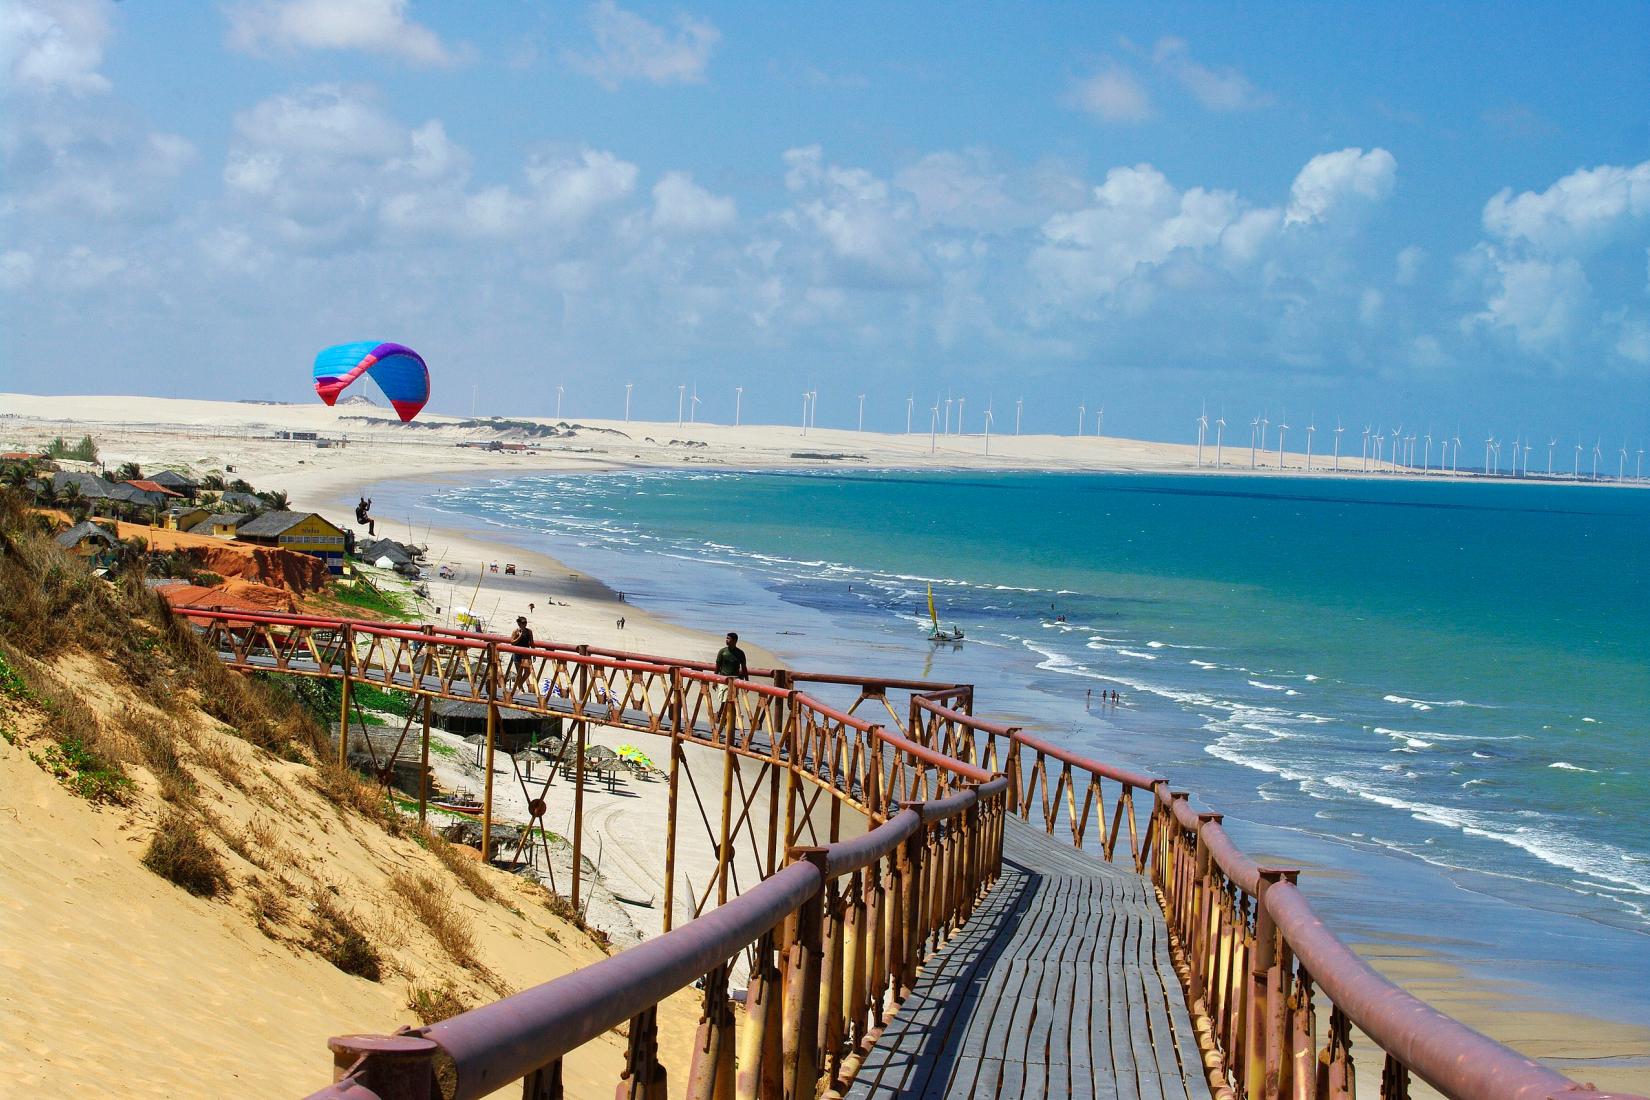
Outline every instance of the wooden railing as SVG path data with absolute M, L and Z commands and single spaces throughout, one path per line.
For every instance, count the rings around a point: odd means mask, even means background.
M 1006 773 L 1012 785 L 1008 811 L 1038 822 L 1051 837 L 1063 833 L 1074 846 L 1111 862 L 1125 828 L 1135 867 L 1151 877 L 1169 926 L 1175 962 L 1193 1018 L 1215 1100 L 1352 1100 L 1357 1088 L 1355 1041 L 1366 1041 L 1379 1059 L 1378 1095 L 1384 1100 L 1406 1099 L 1414 1076 L 1453 1100 L 1553 1100 L 1584 1095 L 1593 1100 L 1645 1100 L 1628 1094 L 1606 1094 L 1571 1080 L 1437 1011 L 1380 975 L 1330 931 L 1297 886 L 1298 870 L 1259 866 L 1236 846 L 1223 829 L 1220 814 L 1192 810 L 1187 792 L 1170 790 L 1168 781 L 1104 764 L 1031 736 L 1016 727 L 985 721 L 924 694 L 911 699 L 912 738 L 956 758 Z M 1137 832 L 1134 793 L 1143 792 L 1150 813 L 1142 831 Z M 1102 783 L 1118 787 L 1109 828 L 1105 822 Z M 1096 809 L 1097 832 L 1090 833 L 1090 808 Z
M 1100 859 L 1116 863 L 1118 848 L 1156 887 L 1215 1097 L 1251 1100 L 1342 1100 L 1356 1094 L 1356 1041 L 1379 1053 L 1381 1100 L 1401 1100 L 1416 1076 L 1454 1100 L 1533 1100 L 1584 1095 L 1599 1100 L 1646 1100 L 1582 1086 L 1445 1016 L 1384 979 L 1332 934 L 1296 885 L 1297 871 L 1257 866 L 1227 837 L 1218 814 L 1196 812 L 1165 780 L 1095 761 L 1009 726 L 973 716 L 973 687 L 761 669 L 748 681 L 716 676 L 705 664 L 555 644 L 516 649 L 496 637 L 459 631 L 305 617 L 184 611 L 233 667 L 342 679 L 347 717 L 350 682 L 532 710 L 671 737 L 673 822 L 676 764 L 685 742 L 716 748 L 788 774 L 784 829 L 770 824 L 770 849 L 783 834 L 786 860 L 752 888 L 728 893 L 726 785 L 715 908 L 623 954 L 445 1022 L 388 1036 L 346 1036 L 333 1041 L 339 1079 L 316 1097 L 431 1097 L 439 1071 L 445 1097 L 478 1097 L 520 1078 L 527 1100 L 560 1096 L 559 1059 L 607 1030 L 629 1021 L 629 1056 L 619 1095 L 663 1100 L 665 1072 L 657 1060 L 655 1007 L 666 997 L 702 980 L 703 1012 L 687 1094 L 692 1098 L 814 1095 L 817 1086 L 842 1086 L 928 956 L 961 924 L 1000 871 L 1004 818 L 1013 813 Z M 797 791 L 805 783 L 863 814 L 874 828 L 853 840 L 801 846 Z M 731 959 L 745 951 L 753 961 L 740 1032 L 727 992 Z M 858 697 L 844 710 L 799 691 L 797 682 L 858 688 Z M 911 692 L 905 728 L 887 697 L 892 689 Z M 855 712 L 866 702 L 886 707 L 891 725 L 873 723 Z

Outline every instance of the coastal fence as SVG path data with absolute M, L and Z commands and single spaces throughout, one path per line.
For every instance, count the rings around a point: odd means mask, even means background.
M 1357 1091 L 1359 1059 L 1378 1057 L 1380 1100 L 1406 1100 L 1415 1077 L 1453 1100 L 1552 1100 L 1584 1094 L 1593 1100 L 1643 1100 L 1626 1094 L 1606 1094 L 1571 1080 L 1439 1012 L 1382 976 L 1330 931 L 1297 885 L 1298 869 L 1261 866 L 1241 851 L 1222 827 L 1222 814 L 1193 810 L 1188 792 L 1171 790 L 1167 780 L 1111 766 L 1041 740 L 1014 726 L 992 722 L 943 704 L 938 693 L 912 695 L 910 729 L 913 740 L 953 757 L 1004 773 L 1010 784 L 1008 812 L 1039 823 L 1051 837 L 1063 832 L 1073 845 L 1113 862 L 1124 829 L 1136 871 L 1149 875 L 1167 919 L 1173 956 L 1198 1036 L 1208 1082 L 1216 1100 L 1351 1100 Z M 1144 829 L 1137 831 L 1135 793 L 1142 794 L 1148 814 Z M 1118 787 L 1108 828 L 1103 794 L 1106 784 Z M 1368 1054 L 1354 1047 L 1359 1040 L 1373 1048 Z
M 520 1069 L 526 1097 L 560 1096 L 556 1060 L 609 1028 L 631 1021 L 631 1061 L 619 1095 L 663 1098 L 652 1005 L 702 977 L 707 988 L 689 1096 L 792 1095 L 799 1079 L 843 1083 L 927 954 L 962 920 L 999 871 L 1004 817 L 1013 813 L 1109 863 L 1123 855 L 1156 889 L 1212 1091 L 1217 1098 L 1342 1100 L 1356 1094 L 1360 1062 L 1378 1055 L 1382 1100 L 1407 1098 L 1414 1077 L 1454 1100 L 1611 1097 L 1571 1081 L 1433 1009 L 1383 978 L 1328 930 L 1297 885 L 1297 870 L 1256 865 L 1226 835 L 1219 814 L 1198 811 L 1165 780 L 1095 761 L 1005 724 L 975 717 L 972 686 L 758 669 L 749 681 L 717 676 L 706 664 L 551 643 L 522 649 L 474 632 L 322 618 L 181 610 L 232 667 L 342 679 L 347 718 L 351 681 L 572 717 L 578 730 L 593 721 L 672 738 L 669 851 L 674 855 L 680 751 L 695 744 L 724 752 L 717 874 L 684 926 L 604 962 L 453 1020 L 387 1037 L 346 1037 L 334 1042 L 341 1080 L 323 1096 L 426 1095 L 432 1063 L 443 1073 L 443 1095 L 478 1096 L 511 1080 L 496 1074 Z M 742 891 L 728 852 L 742 828 L 755 844 L 754 793 L 740 792 L 735 756 L 758 762 L 770 793 L 764 880 Z M 735 1020 L 725 996 L 730 960 L 744 950 L 753 960 L 736 1082 L 723 1075 Z M 858 690 L 854 702 L 841 709 L 799 691 L 798 681 Z M 843 808 L 862 814 L 876 827 L 851 841 L 838 836 Z M 892 689 L 911 692 L 905 727 L 887 695 Z M 462 1062 L 479 1091 L 447 1091 Z M 888 710 L 889 727 L 855 713 L 864 704 Z M 831 799 L 826 823 L 814 812 L 822 796 Z M 783 825 L 776 790 L 784 775 Z

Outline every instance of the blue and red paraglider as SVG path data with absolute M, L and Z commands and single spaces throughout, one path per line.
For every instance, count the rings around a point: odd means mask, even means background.
M 327 405 L 332 406 L 344 390 L 364 374 L 371 378 L 389 401 L 403 422 L 411 421 L 427 403 L 430 392 L 429 374 L 425 362 L 418 353 L 400 344 L 374 341 L 366 341 L 324 348 L 316 357 L 314 364 L 314 381 L 316 392 Z

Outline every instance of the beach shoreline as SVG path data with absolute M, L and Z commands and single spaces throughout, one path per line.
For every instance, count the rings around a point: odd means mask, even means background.
M 349 448 L 307 451 L 290 442 L 228 435 L 207 442 L 186 430 L 128 428 L 105 444 L 105 460 L 198 465 L 202 450 L 236 456 L 236 472 L 260 488 L 287 489 L 293 505 L 341 518 L 347 516 L 357 493 L 397 496 L 429 490 L 431 480 L 448 487 L 496 478 L 649 469 L 868 469 L 868 465 L 799 461 L 778 454 L 789 442 L 757 454 L 722 451 L 723 460 L 713 465 L 691 451 L 673 453 L 658 446 L 629 453 L 629 444 L 600 453 L 555 450 L 520 457 L 352 435 Z M 706 659 L 721 642 L 717 635 L 678 624 L 625 600 L 614 588 L 542 551 L 519 545 L 505 525 L 466 532 L 454 524 L 425 523 L 432 554 L 476 566 L 482 584 L 470 598 L 472 606 L 497 609 L 493 629 L 505 629 L 512 610 L 528 614 L 539 638 Z M 1644 1089 L 1650 1080 L 1650 1029 L 1578 1013 L 1545 1011 L 1500 983 L 1463 972 L 1433 952 L 1421 959 L 1399 936 L 1388 940 L 1360 928 L 1357 949 L 1397 982 L 1473 1027 L 1539 1055 L 1603 1087 Z M 1265 473 L 1246 469 L 1197 470 L 1188 463 L 1176 466 L 1169 455 L 1163 465 L 1110 467 L 1154 472 Z M 479 570 L 491 561 L 511 561 L 534 572 L 512 578 Z M 818 432 L 808 438 L 811 446 L 856 436 L 856 432 Z M 398 538 L 396 516 L 382 512 L 381 534 Z M 753 664 L 784 663 L 765 651 L 751 646 Z M 983 464 L 916 463 L 914 467 L 981 469 Z M 97 434 L 103 421 L 84 416 L 71 422 Z M 547 600 L 571 595 L 564 606 L 528 598 L 542 587 Z M 10 436 L 14 421 L 0 419 L 0 436 Z M 1035 465 L 991 465 L 992 469 L 1042 469 Z M 670 425 L 637 425 L 664 433 Z M 557 586 L 525 584 L 555 578 Z M 35 420 L 35 433 L 54 425 Z M 1300 469 L 1284 469 L 1285 476 L 1300 476 Z M 897 460 L 882 468 L 909 468 Z M 450 596 L 434 605 L 450 609 Z M 1342 470 L 1341 477 L 1366 476 Z

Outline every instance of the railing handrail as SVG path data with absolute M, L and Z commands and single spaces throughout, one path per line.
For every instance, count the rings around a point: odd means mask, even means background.
M 447 630 L 412 631 L 366 620 L 179 609 L 184 618 L 351 629 L 416 641 L 436 641 L 653 673 L 669 673 L 780 697 L 879 740 L 917 763 L 943 769 L 970 783 L 961 790 L 923 802 L 911 802 L 861 837 L 813 850 L 817 858 L 794 862 L 743 894 L 648 943 L 498 1003 L 407 1034 L 436 1040 L 460 1070 L 459 1097 L 481 1096 L 514 1078 L 499 1076 L 501 1067 L 523 1075 L 626 1020 L 724 961 L 774 928 L 836 879 L 889 858 L 918 832 L 1003 793 L 1010 779 L 914 741 L 901 732 L 854 716 L 790 688 L 710 675 L 693 662 L 626 662 L 616 650 L 606 654 L 550 643 L 515 648 L 495 637 Z M 913 707 L 970 730 L 996 736 L 1132 789 L 1152 789 L 1157 813 L 1191 839 L 1200 855 L 1193 869 L 1165 847 L 1156 865 L 1177 950 L 1193 952 L 1187 997 L 1203 1006 L 1201 967 L 1226 982 L 1249 976 L 1223 961 L 1227 937 L 1243 930 L 1215 927 L 1215 895 L 1200 892 L 1199 878 L 1210 865 L 1237 890 L 1254 898 L 1255 944 L 1242 947 L 1246 967 L 1270 958 L 1272 934 L 1327 995 L 1337 1012 L 1400 1064 L 1455 1100 L 1539 1100 L 1582 1091 L 1582 1086 L 1433 1008 L 1380 975 L 1331 931 L 1287 873 L 1261 867 L 1230 839 L 1218 814 L 1199 813 L 1164 780 L 1092 760 L 1006 726 L 945 706 L 932 697 L 972 693 L 962 685 L 912 697 Z M 1211 1027 L 1215 1075 L 1254 1073 L 1252 1053 L 1245 1050 L 1226 1008 L 1225 1033 Z M 490 1068 L 471 1090 L 463 1069 L 484 1063 Z M 361 1096 L 361 1091 L 334 1088 L 316 1096 Z M 843 678 L 825 681 L 867 685 L 878 681 Z M 1167 822 L 1158 829 L 1159 843 L 1169 845 Z M 531 1023 L 518 1014 L 524 1005 L 537 1013 Z M 1351 1072 L 1349 1059 L 1329 1072 Z
M 1397 1056 L 1407 1068 L 1454 1100 L 1540 1100 L 1579 1090 L 1575 1082 L 1431 1007 L 1377 972 L 1328 929 L 1299 888 L 1284 880 L 1269 885 L 1264 896 L 1264 906 L 1289 946 L 1338 1008 L 1379 1047 Z M 1588 1096 L 1597 1100 L 1604 1095 L 1589 1091 Z
M 1135 789 L 1149 790 L 1162 779 L 1098 761 L 1053 744 L 1028 733 L 1021 727 L 987 720 L 940 704 L 919 694 L 913 698 L 918 708 L 963 726 L 997 736 L 1007 737 L 1033 750 Z
M 809 862 L 795 862 L 708 913 L 618 954 L 509 997 L 413 1032 L 435 1041 L 452 1061 L 458 1085 L 452 1100 L 482 1097 L 596 1038 L 700 978 L 778 925 L 821 889 L 824 876 Z

